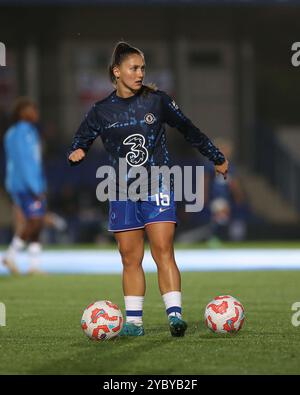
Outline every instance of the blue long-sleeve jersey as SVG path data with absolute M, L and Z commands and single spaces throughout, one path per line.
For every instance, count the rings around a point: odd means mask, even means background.
M 4 145 L 6 157 L 6 176 L 5 185 L 7 190 L 10 194 L 25 193 L 31 193 L 38 195 L 45 192 L 46 188 L 46 183 L 42 167 L 40 138 L 37 130 L 32 123 L 24 121 L 20 121 L 10 127 L 5 134 L 4 141 Z
M 183 113 L 174 101 L 166 93 L 143 86 L 135 96 L 127 98 L 122 98 L 116 95 L 116 91 L 112 92 L 107 98 L 96 103 L 85 117 L 73 139 L 70 152 L 80 148 L 87 152 L 95 139 L 100 136 L 106 150 L 109 154 L 110 164 L 117 170 L 119 158 L 125 158 L 129 166 L 144 166 L 149 172 L 150 166 L 158 166 L 169 165 L 169 155 L 166 142 L 165 123 L 178 129 L 183 135 L 186 140 L 202 154 L 218 165 L 222 164 L 225 160 L 224 156 L 205 134 L 200 131 Z M 70 162 L 71 166 L 78 163 Z

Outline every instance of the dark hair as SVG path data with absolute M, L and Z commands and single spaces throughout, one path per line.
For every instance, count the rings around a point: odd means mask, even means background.
M 31 106 L 36 107 L 36 105 L 34 101 L 27 97 L 19 97 L 15 102 L 13 107 L 12 114 L 12 122 L 16 122 L 20 120 L 21 112 L 22 112 L 24 108 Z
M 130 46 L 128 43 L 124 42 L 118 42 L 114 49 L 109 67 L 109 77 L 112 83 L 116 83 L 116 77 L 114 76 L 113 69 L 116 66 L 120 66 L 123 61 L 130 55 L 136 54 L 141 56 L 144 57 L 144 55 L 142 51 L 137 48 Z

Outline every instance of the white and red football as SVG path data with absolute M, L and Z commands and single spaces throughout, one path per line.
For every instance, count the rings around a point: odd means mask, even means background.
M 244 308 L 242 304 L 235 298 L 229 295 L 224 295 L 215 297 L 206 307 L 204 317 L 206 326 L 211 330 L 216 333 L 235 333 L 239 331 L 242 327 L 244 322 L 245 316 Z
M 123 318 L 122 313 L 117 305 L 109 301 L 103 300 L 105 301 L 98 301 L 89 305 L 84 311 L 82 317 L 81 322 L 81 326 L 84 332 L 90 339 L 95 340 L 106 340 L 111 339 L 117 336 L 121 330 L 123 325 Z

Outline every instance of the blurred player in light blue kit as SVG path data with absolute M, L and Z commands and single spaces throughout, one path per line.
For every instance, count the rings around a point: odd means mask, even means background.
M 19 98 L 16 103 L 13 112 L 13 125 L 6 131 L 4 139 L 4 144 L 6 159 L 6 177 L 5 182 L 6 190 L 10 195 L 14 205 L 14 209 L 17 216 L 17 222 L 22 223 L 22 226 L 17 226 L 15 234 L 8 248 L 3 257 L 3 265 L 13 274 L 18 274 L 19 270 L 16 264 L 16 254 L 27 246 L 27 250 L 29 255 L 29 273 L 40 273 L 39 264 L 40 266 L 41 245 L 39 241 L 41 231 L 43 226 L 46 207 L 46 184 L 42 166 L 41 153 L 41 146 L 39 134 L 36 125 L 39 120 L 39 112 L 37 107 L 34 102 L 27 98 Z

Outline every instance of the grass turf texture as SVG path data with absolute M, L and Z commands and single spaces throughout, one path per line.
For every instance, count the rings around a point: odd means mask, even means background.
M 120 275 L 73 275 L 55 275 L 35 277 L 25 276 L 17 278 L 7 277 L 0 277 L 0 300 L 6 304 L 7 312 L 7 327 L 0 327 L 0 374 L 300 374 L 300 327 L 293 327 L 291 323 L 291 305 L 296 301 L 300 301 L 299 287 L 300 272 L 294 271 L 255 272 L 182 273 L 183 299 L 184 316 L 189 325 L 185 338 L 174 338 L 170 336 L 163 304 L 158 290 L 156 274 L 147 274 L 147 291 L 144 309 L 145 336 L 138 338 L 119 338 L 115 340 L 103 342 L 91 342 L 83 333 L 80 327 L 80 320 L 83 309 L 94 300 L 107 299 L 117 303 L 124 312 Z M 203 318 L 204 307 L 213 297 L 222 294 L 230 294 L 238 298 L 245 305 L 246 319 L 244 327 L 237 335 L 217 335 L 208 331 L 204 325 Z

